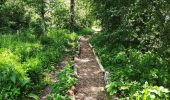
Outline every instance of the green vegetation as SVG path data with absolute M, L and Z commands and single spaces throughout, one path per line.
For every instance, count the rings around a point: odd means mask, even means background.
M 95 45 L 96 51 L 99 56 L 104 67 L 110 72 L 109 83 L 106 87 L 106 88 L 110 95 L 114 95 L 116 94 L 121 97 L 128 97 L 132 98 L 136 92 L 141 90 L 143 85 L 146 81 L 152 86 L 156 85 L 159 86 L 169 87 L 169 78 L 168 63 L 167 58 L 163 58 L 160 54 L 149 51 L 148 51 L 144 53 L 137 49 L 129 47 L 130 48 L 126 48 L 121 44 L 119 44 L 107 46 L 104 44 L 104 41 L 98 41 L 100 37 L 100 40 L 105 40 L 106 38 L 103 39 L 103 35 L 102 33 L 102 37 L 98 35 L 98 37 L 93 39 L 92 42 Z M 165 93 L 168 98 L 169 93 L 167 90 Z
M 15 99 L 19 97 L 22 97 L 27 96 L 30 91 L 35 91 L 39 92 L 40 89 L 42 89 L 42 85 L 44 85 L 48 84 L 48 80 L 45 80 L 44 74 L 55 68 L 55 64 L 59 62 L 66 52 L 67 46 L 69 41 L 73 43 L 73 41 L 76 41 L 77 37 L 76 35 L 70 33 L 66 33 L 70 31 L 56 30 L 52 30 L 51 28 L 51 30 L 47 32 L 47 36 L 44 37 L 40 40 L 35 38 L 35 35 L 31 35 L 31 33 L 27 32 L 28 33 L 23 33 L 24 35 L 23 36 L 11 35 L 2 35 L 0 41 L 0 47 L 1 45 L 0 54 L 1 58 L 0 59 L 0 68 L 2 72 L 1 75 L 1 83 L 3 83 L 4 84 L 0 84 L 1 89 L 1 95 L 0 97 L 6 99 Z M 26 35 L 29 34 L 28 36 Z
M 0 72 L 1 70 L 0 77 L 0 100 L 13 100 L 15 99 L 20 100 L 32 98 L 37 99 L 39 95 L 41 90 L 48 85 L 52 84 L 49 73 L 56 69 L 56 64 L 59 63 L 66 54 L 73 55 L 76 53 L 78 35 L 72 31 L 69 30 L 69 3 L 61 0 L 13 0 L 2 0 L 0 3 L 0 15 L 1 13 L 0 22 Z M 75 29 L 82 29 L 77 25 L 75 25 Z M 64 74 L 68 74 L 72 72 L 66 70 Z M 63 92 L 58 90 L 57 94 L 61 94 Z M 67 80 L 63 80 L 63 83 L 68 81 Z M 63 87 L 66 88 L 70 86 L 70 85 Z M 80 15 L 74 14 L 78 17 Z M 67 66 L 71 66 L 70 64 Z M 86 16 L 86 14 L 83 15 Z
M 56 66 L 66 54 L 73 55 L 76 53 L 78 36 L 91 36 L 90 42 L 92 43 L 95 48 L 97 54 L 106 70 L 110 71 L 109 84 L 105 87 L 109 95 L 118 97 L 124 100 L 128 99 L 133 100 L 170 100 L 170 0 L 90 0 L 14 0 L 1 0 L 0 3 L 0 79 L 0 100 L 26 100 L 31 98 L 38 99 L 41 90 L 47 85 L 51 85 L 52 84 L 49 73 L 54 70 Z M 69 99 L 65 92 L 69 88 L 76 83 L 76 79 L 74 77 L 72 67 L 72 63 L 68 61 L 68 64 L 61 70 L 57 76 L 57 81 L 53 86 L 52 92 L 49 96 L 49 98 L 55 98 L 56 100 L 65 99 Z M 93 26 L 101 27 L 102 31 L 98 33 L 94 34 L 94 31 L 90 28 Z
M 78 35 L 87 36 L 89 35 L 89 36 L 93 34 L 95 31 L 90 28 L 84 28 L 80 30 L 76 33 L 80 34 Z
M 52 100 L 49 98 L 52 98 L 56 100 L 68 100 L 66 99 L 70 100 L 70 99 L 67 95 L 66 97 L 66 93 L 67 89 L 68 89 L 75 84 L 77 80 L 74 75 L 73 65 L 72 62 L 68 62 L 68 64 L 63 68 L 65 69 L 63 69 L 58 73 L 57 78 L 57 82 L 51 87 L 53 87 L 52 89 L 52 93 L 48 96 L 49 100 Z
M 169 35 L 170 31 L 168 27 L 170 27 L 169 20 L 169 0 L 155 0 L 151 1 L 143 0 L 116 0 L 112 1 L 108 0 L 101 0 L 98 2 L 92 0 L 95 5 L 94 9 L 97 18 L 99 18 L 103 27 L 103 31 L 96 36 L 91 39 L 91 43 L 93 44 L 96 49 L 96 51 L 100 58 L 102 63 L 106 69 L 110 72 L 109 83 L 106 88 L 110 95 L 115 95 L 122 99 L 139 100 L 169 100 L 170 96 L 170 93 L 168 89 L 170 89 L 170 83 L 169 79 L 170 75 L 169 50 Z M 146 83 L 147 81 L 149 85 L 146 86 L 145 81 Z M 165 90 L 163 87 L 169 88 Z

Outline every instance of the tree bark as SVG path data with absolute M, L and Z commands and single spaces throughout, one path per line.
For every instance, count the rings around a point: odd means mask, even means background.
M 75 14 L 74 9 L 75 5 L 75 1 L 74 0 L 70 0 L 70 27 L 73 31 L 75 24 L 74 26 L 75 22 L 74 18 Z
M 42 35 L 44 35 L 46 30 L 45 19 L 45 4 L 44 0 L 41 0 L 41 25 L 42 31 Z

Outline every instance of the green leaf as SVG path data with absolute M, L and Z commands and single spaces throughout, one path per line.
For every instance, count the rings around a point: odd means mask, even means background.
M 22 81 L 22 86 L 26 85 L 26 84 L 30 82 L 28 81 L 30 80 L 26 79 Z
M 123 90 L 128 90 L 129 88 L 129 86 L 121 86 L 120 89 Z
M 10 76 L 11 81 L 15 84 L 16 82 L 16 75 L 14 74 L 12 74 L 11 78 Z
M 35 94 L 30 93 L 29 95 L 28 93 L 28 97 L 32 98 L 36 100 L 39 100 L 39 97 Z

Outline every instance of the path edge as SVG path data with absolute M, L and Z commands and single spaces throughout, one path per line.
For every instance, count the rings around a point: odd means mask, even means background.
M 77 68 L 74 61 L 76 60 L 74 59 L 80 55 L 80 52 L 81 48 L 79 43 L 81 38 L 83 37 L 81 36 L 80 36 L 77 41 L 77 48 L 76 53 L 73 58 L 74 65 L 73 63 L 74 76 L 77 78 L 78 76 L 77 72 Z M 70 88 L 74 88 L 72 89 L 71 90 L 71 94 L 70 97 L 71 95 L 71 100 L 76 100 L 75 93 L 76 95 L 75 86 L 75 85 Z
M 89 45 L 92 50 L 96 60 L 100 68 L 104 74 L 104 77 L 105 85 L 108 85 L 110 83 L 108 82 L 109 76 L 109 72 L 104 69 L 103 65 L 102 65 L 100 60 L 96 53 L 94 48 L 90 42 L 89 41 Z

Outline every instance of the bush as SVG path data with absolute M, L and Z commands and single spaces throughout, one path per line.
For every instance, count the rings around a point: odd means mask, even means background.
M 94 32 L 95 31 L 90 28 L 83 28 L 79 30 L 78 33 L 80 35 L 92 35 Z
M 164 100 L 162 99 L 167 100 L 168 100 L 170 93 L 170 91 L 162 86 L 158 87 L 159 86 L 149 86 L 147 82 L 146 81 L 143 87 L 143 90 L 141 91 L 137 91 L 131 98 L 131 99 L 140 100 L 144 100 L 142 99 L 149 100 L 153 100 L 151 99 L 156 100 Z
M 35 95 L 44 85 L 49 84 L 44 82 L 44 77 L 45 79 L 44 73 L 51 71 L 54 65 L 55 67 L 56 63 L 58 63 L 65 54 L 68 45 L 68 41 L 72 40 L 74 40 L 70 42 L 76 41 L 76 36 L 75 34 L 71 35 L 65 35 L 70 32 L 68 31 L 58 30 L 54 30 L 52 29 L 47 32 L 47 35 L 40 39 L 37 39 L 36 36 L 29 32 L 23 33 L 19 35 L 1 35 L 0 38 L 0 71 L 3 73 L 0 73 L 0 84 L 0 94 L 1 92 L 0 98 L 9 100 L 12 99 L 20 99 L 29 97 L 28 93 L 33 92 Z
M 99 34 L 95 37 L 91 39 L 91 43 L 94 45 L 96 52 L 101 60 L 101 61 L 104 66 L 110 73 L 109 79 L 109 83 L 106 87 L 106 88 L 110 95 L 117 95 L 122 98 L 124 98 L 129 97 L 142 89 L 142 85 L 147 81 L 151 86 L 161 86 L 168 87 L 169 83 L 168 78 L 169 80 L 169 71 L 168 69 L 169 65 L 166 57 L 165 57 L 161 54 L 157 52 L 151 51 L 147 51 L 145 52 L 141 51 L 137 48 L 132 47 L 128 46 L 129 47 L 124 46 L 124 43 L 117 41 L 115 41 L 113 45 L 112 43 L 114 42 L 108 42 L 107 33 L 102 33 L 104 34 Z
M 19 57 L 13 54 L 9 49 L 5 49 L 1 48 L 0 51 L 0 72 L 1 70 L 0 77 L 1 75 L 0 80 L 0 91 L 1 89 L 0 93 L 1 93 L 0 97 L 1 97 L 0 99 L 16 99 L 19 95 L 23 94 L 21 92 L 21 88 L 22 88 L 27 84 L 29 83 L 29 76 L 28 78 L 26 72 L 22 66 L 20 62 L 19 64 Z
M 4 32 L 8 32 L 10 30 L 11 30 L 10 32 L 12 31 L 16 31 L 21 29 L 24 28 L 28 28 L 30 20 L 30 15 L 29 17 L 26 13 L 26 11 L 24 7 L 24 3 L 20 1 L 13 2 L 6 0 L 4 0 L 0 2 L 5 2 L 2 4 L 0 4 L 0 16 L 1 14 L 0 20 L 1 24 L 0 22 L 0 33 L 7 34 Z M 7 31 L 5 31 L 6 29 Z

